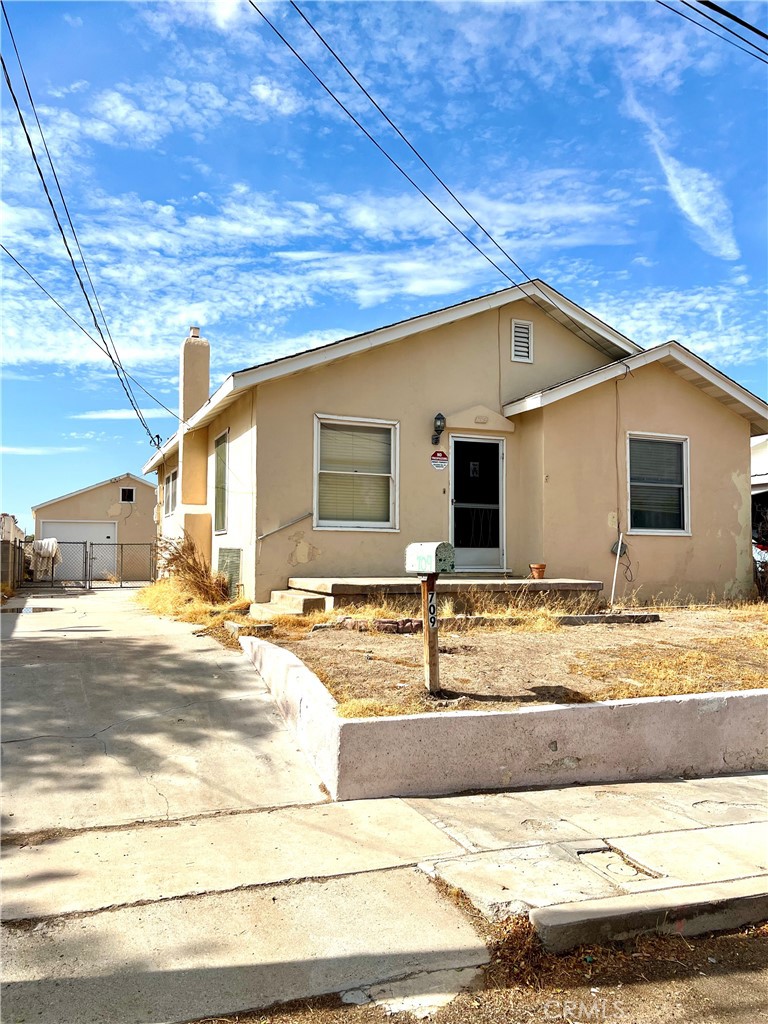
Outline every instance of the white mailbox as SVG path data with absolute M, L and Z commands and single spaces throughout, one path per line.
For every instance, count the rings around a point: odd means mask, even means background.
M 451 544 L 444 542 L 425 542 L 411 544 L 406 547 L 405 567 L 406 572 L 426 575 L 453 572 L 455 568 L 455 553 L 454 548 Z

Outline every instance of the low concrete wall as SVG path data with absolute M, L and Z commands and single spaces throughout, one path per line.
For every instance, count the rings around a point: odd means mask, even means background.
M 762 770 L 768 767 L 768 690 L 759 690 L 623 700 L 573 705 L 544 705 L 505 712 L 450 712 L 368 719 L 339 719 L 334 701 L 317 678 L 296 656 L 263 640 L 245 636 L 239 642 L 271 690 L 280 709 L 334 799 L 341 800 L 600 782 L 630 781 L 671 776 L 699 776 Z

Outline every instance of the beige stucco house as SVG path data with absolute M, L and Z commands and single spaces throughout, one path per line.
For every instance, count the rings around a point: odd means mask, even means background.
M 768 432 L 768 405 L 675 341 L 646 351 L 546 284 L 535 281 L 234 373 L 209 397 L 209 348 L 194 327 L 181 349 L 180 429 L 143 468 L 158 474 L 162 533 L 175 536 L 185 529 L 252 600 L 264 601 L 290 577 L 403 576 L 404 547 L 413 541 L 448 540 L 455 546 L 459 573 L 527 576 L 529 563 L 546 562 L 548 576 L 611 581 L 615 558 L 610 549 L 622 532 L 627 548 L 618 594 L 720 596 L 746 593 L 752 585 L 750 534 L 750 436 Z

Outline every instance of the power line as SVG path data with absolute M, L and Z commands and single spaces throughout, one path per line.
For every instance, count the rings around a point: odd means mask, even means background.
M 0 247 L 6 254 L 34 283 L 67 317 L 71 322 L 103 352 L 109 356 L 109 353 L 79 322 L 45 287 L 32 273 L 29 269 L 20 262 L 7 248 L 4 244 L 0 242 Z M 146 395 L 161 408 L 169 413 L 181 423 L 188 427 L 188 422 L 180 417 L 149 391 L 134 377 L 124 370 L 126 376 Z
M 700 4 L 709 8 L 732 20 L 747 29 L 768 40 L 768 34 L 760 29 L 710 0 L 699 0 Z
M 723 36 L 687 15 L 683 12 L 676 9 L 661 0 L 656 0 L 661 6 L 681 17 L 718 38 L 726 42 L 764 64 L 768 64 L 768 61 L 753 51 L 741 46 L 725 36 Z
M 427 194 L 361 123 L 358 119 L 309 65 L 301 55 L 261 10 L 253 0 L 248 0 L 249 3 L 322 88 L 394 167 L 419 193 L 446 222 L 452 227 L 489 263 L 515 288 L 521 288 L 520 283 L 516 281 L 493 259 Z M 296 4 L 292 5 L 346 72 L 364 93 L 369 100 L 433 176 L 473 222 L 535 289 L 540 286 L 527 274 L 474 216 L 420 154 L 374 99 L 330 46 Z M 579 335 L 586 335 L 584 328 L 567 312 L 550 299 L 554 307 L 571 322 Z M 538 301 L 534 295 L 528 295 L 529 299 L 548 316 L 558 322 L 549 309 Z M 589 337 L 590 344 L 595 344 L 608 354 L 613 355 L 593 338 Z
M 259 8 L 253 0 L 247 0 L 253 8 L 283 42 L 329 96 L 347 115 L 391 164 L 395 167 L 436 211 L 442 217 L 472 245 L 475 250 L 513 285 L 517 283 L 486 253 L 435 203 L 367 130 L 355 116 L 312 69 L 298 52 Z
M 103 323 L 112 346 L 113 353 L 123 372 L 124 368 L 113 339 L 94 284 L 70 214 L 48 146 L 32 95 L 4 2 L 0 0 L 0 5 L 19 66 L 28 97 L 45 151 L 70 228 Z
M 26 124 L 23 113 L 15 93 L 5 61 L 0 54 L 0 59 L 6 83 L 13 102 L 39 177 L 77 280 L 90 312 L 96 330 L 104 345 L 99 348 L 109 357 L 118 379 L 130 404 L 149 437 L 152 444 L 156 444 L 156 437 L 151 431 L 123 375 L 125 371 L 110 352 L 107 343 L 81 276 L 76 264 L 60 219 L 52 198 Z
M 697 13 L 706 19 L 747 44 L 768 57 L 768 52 L 740 34 L 728 26 L 724 25 L 716 19 L 697 8 L 687 0 L 680 0 L 683 5 Z

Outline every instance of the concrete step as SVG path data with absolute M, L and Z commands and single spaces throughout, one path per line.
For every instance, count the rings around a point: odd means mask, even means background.
M 325 610 L 325 597 L 318 595 L 312 595 L 293 590 L 279 590 L 271 592 L 270 604 L 277 606 L 282 611 L 303 614 L 313 611 L 320 611 Z

